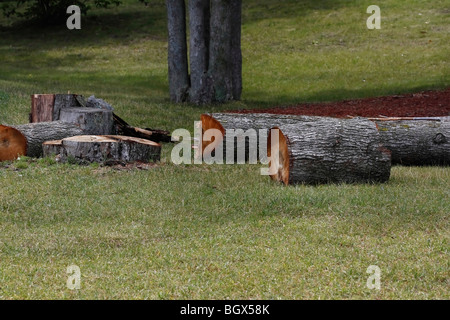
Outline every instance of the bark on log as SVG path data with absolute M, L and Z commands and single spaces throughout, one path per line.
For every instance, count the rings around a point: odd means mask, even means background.
M 83 135 L 66 138 L 61 140 L 44 142 L 43 147 L 45 157 L 46 156 L 56 155 L 60 162 L 65 162 L 71 159 L 79 163 L 87 163 L 96 162 L 108 164 L 136 162 L 136 161 L 147 162 L 160 160 L 161 145 L 155 142 L 143 139 L 131 137 L 111 135 Z
M 60 113 L 61 109 L 65 108 L 69 108 L 80 107 L 83 101 L 83 97 L 75 94 L 32 94 L 31 97 L 31 106 L 30 123 L 55 121 L 60 120 Z
M 389 180 L 391 164 L 390 152 L 382 146 L 379 133 L 373 121 L 361 118 L 349 119 L 323 118 L 313 122 L 300 122 L 288 124 L 283 124 L 272 129 L 279 129 L 278 154 L 273 154 L 269 166 L 273 164 L 277 172 L 270 177 L 273 179 L 288 184 L 355 183 L 362 183 L 385 182 Z M 267 145 L 269 156 L 271 158 L 271 133 L 270 131 Z
M 77 124 L 84 132 L 94 135 L 104 135 L 113 134 L 113 124 L 114 122 L 113 117 L 113 113 L 111 110 L 94 108 L 82 107 L 76 108 L 66 108 L 61 110 L 60 115 L 60 120 L 65 122 Z
M 49 122 L 45 122 L 33 123 L 15 126 L 11 126 L 21 132 L 26 139 L 26 155 L 30 157 L 38 157 L 42 155 L 42 143 L 49 140 L 56 140 L 78 135 L 84 134 L 84 132 L 78 125 L 60 121 L 53 121 Z M 17 142 L 10 141 L 10 146 L 13 147 Z
M 234 135 L 235 161 L 238 161 L 237 154 L 240 144 L 245 144 L 245 161 L 249 161 L 249 133 L 256 132 L 258 143 L 258 149 L 253 151 L 259 153 L 259 146 L 265 147 L 267 139 L 269 128 L 283 124 L 302 122 L 308 122 L 320 120 L 322 117 L 310 116 L 280 115 L 268 114 L 241 114 L 219 113 L 214 113 L 210 114 L 201 114 L 202 134 L 209 129 L 217 129 L 222 133 L 223 137 L 212 142 L 207 140 L 202 141 L 202 155 L 208 145 L 212 145 L 209 147 L 215 149 L 219 143 L 223 142 L 223 154 L 225 159 L 226 151 L 227 132 Z M 264 152 L 261 160 L 265 160 L 267 154 Z M 237 129 L 241 129 L 239 132 Z
M 382 142 L 392 153 L 392 164 L 411 165 L 423 166 L 424 165 L 450 165 L 450 116 L 438 119 L 410 120 L 381 120 L 383 119 L 374 120 L 379 130 Z

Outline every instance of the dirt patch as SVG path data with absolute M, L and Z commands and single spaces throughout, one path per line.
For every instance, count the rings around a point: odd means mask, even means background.
M 338 102 L 326 103 L 308 103 L 291 106 L 283 106 L 266 109 L 239 110 L 229 111 L 232 113 L 262 113 L 285 114 L 338 117 L 343 118 L 349 116 L 374 117 L 386 116 L 389 117 L 427 117 L 450 116 L 450 87 L 442 91 L 424 91 L 412 94 L 405 94 L 353 100 L 346 100 Z

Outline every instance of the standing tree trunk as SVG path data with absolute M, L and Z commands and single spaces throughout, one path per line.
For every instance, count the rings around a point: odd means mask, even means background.
M 196 104 L 219 102 L 223 102 L 240 99 L 242 88 L 241 21 L 241 14 L 242 0 L 189 0 L 189 13 L 190 47 L 189 53 L 190 75 L 187 70 L 186 32 L 185 23 L 186 19 L 184 1 L 167 0 L 169 40 L 169 81 L 170 97 L 173 102 L 180 102 L 189 101 Z
M 169 87 L 170 97 L 172 101 L 177 103 L 186 101 L 189 84 L 187 53 L 186 30 L 186 15 L 185 0 L 167 0 L 166 2 L 168 18 L 168 61 Z

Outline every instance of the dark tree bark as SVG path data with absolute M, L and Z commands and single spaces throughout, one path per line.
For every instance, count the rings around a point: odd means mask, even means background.
M 189 0 L 190 49 L 189 54 L 190 76 L 187 72 L 187 51 L 183 45 L 186 41 L 184 2 L 180 1 L 167 0 L 169 40 L 169 84 L 171 100 L 175 102 L 189 101 L 196 104 L 219 102 L 223 102 L 240 99 L 242 88 L 241 22 L 241 12 L 242 0 Z
M 189 101 L 197 104 L 210 101 L 207 75 L 209 63 L 210 24 L 210 0 L 189 0 L 189 17 L 190 39 L 190 50 L 189 54 L 190 58 L 190 82 Z
M 166 2 L 168 18 L 168 61 L 169 87 L 170 97 L 173 102 L 182 102 L 186 101 L 189 84 L 187 53 L 186 28 L 186 10 L 184 0 L 167 0 Z

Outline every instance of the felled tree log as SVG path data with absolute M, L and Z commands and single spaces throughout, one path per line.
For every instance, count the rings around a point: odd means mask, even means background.
M 60 120 L 65 122 L 77 124 L 84 132 L 94 135 L 106 135 L 114 133 L 113 123 L 113 113 L 111 110 L 95 108 L 81 107 L 75 108 L 65 108 L 61 110 L 60 115 Z
M 201 114 L 202 134 L 211 129 L 218 129 L 222 134 L 222 139 L 218 139 L 212 141 L 202 140 L 202 154 L 207 146 L 209 150 L 214 149 L 221 143 L 223 143 L 223 154 L 225 159 L 226 151 L 227 131 L 234 136 L 234 157 L 237 161 L 237 153 L 239 148 L 244 144 L 245 161 L 249 160 L 249 135 L 255 133 L 259 144 L 260 143 L 265 146 L 268 134 L 269 128 L 283 124 L 316 121 L 322 117 L 310 116 L 284 115 L 265 114 L 261 113 L 245 114 L 217 113 L 210 114 Z M 260 153 L 258 148 L 257 152 Z
M 100 136 L 96 135 L 84 135 L 80 136 L 76 136 L 54 141 L 48 141 L 43 144 L 43 150 L 44 156 L 56 155 L 62 163 L 71 159 L 79 163 L 85 163 L 96 162 L 108 164 L 112 164 L 125 162 L 126 163 L 138 161 L 145 162 L 160 160 L 161 145 L 155 142 L 144 139 L 123 136 L 109 135 Z
M 52 121 L 50 122 L 46 122 L 32 123 L 15 126 L 11 126 L 20 132 L 25 138 L 25 140 L 9 139 L 8 141 L 9 147 L 13 150 L 16 148 L 25 148 L 26 152 L 26 156 L 33 157 L 38 157 L 42 155 L 42 144 L 44 141 L 61 139 L 72 136 L 81 135 L 85 133 L 78 125 L 60 121 Z
M 415 165 L 421 166 L 426 165 L 450 165 L 450 117 L 442 117 L 444 118 L 408 120 L 372 119 L 377 125 L 383 143 L 387 149 L 391 150 L 392 154 L 392 164 Z
M 14 128 L 6 126 L 0 125 L 0 161 L 13 160 L 20 156 L 25 155 L 27 150 L 27 142 L 25 136 L 18 130 Z
M 379 133 L 375 125 L 372 121 L 362 118 L 348 119 L 324 118 L 311 122 L 300 122 L 280 125 L 271 129 L 278 129 L 279 137 L 274 146 L 278 145 L 278 154 L 272 155 L 271 131 L 268 138 L 268 150 L 270 162 L 269 166 L 273 165 L 275 172 L 271 175 L 272 179 L 288 184 L 355 183 L 387 182 L 390 176 L 391 160 L 389 151 L 382 146 Z
M 82 96 L 74 94 L 32 94 L 31 97 L 31 106 L 30 123 L 55 121 L 60 120 L 60 113 L 61 109 L 66 108 L 81 107 L 83 102 L 85 105 L 84 99 Z

